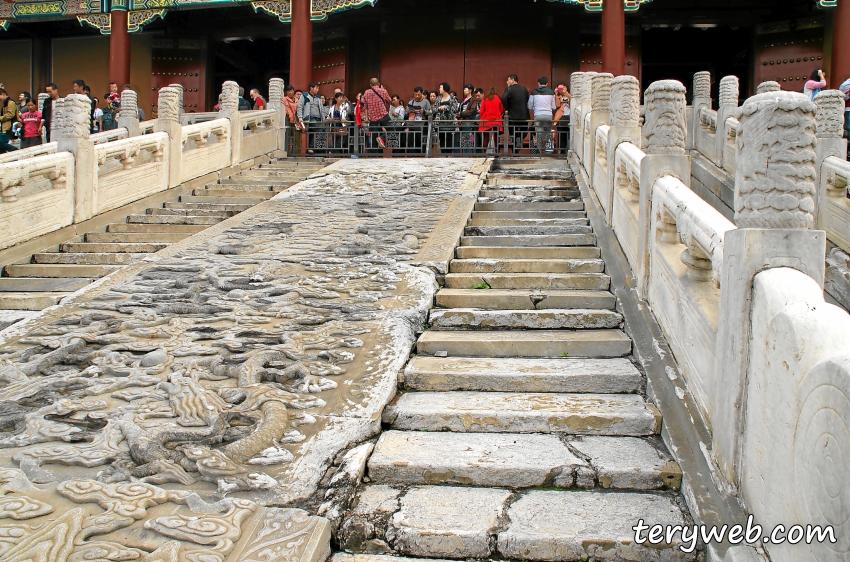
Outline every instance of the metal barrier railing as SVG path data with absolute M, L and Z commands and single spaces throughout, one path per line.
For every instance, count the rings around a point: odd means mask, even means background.
M 444 121 L 431 119 L 418 121 L 391 121 L 385 125 L 367 124 L 359 126 L 351 122 L 330 121 L 305 123 L 304 130 L 298 130 L 292 123 L 288 124 L 286 147 L 287 153 L 294 156 L 330 155 L 360 157 L 397 157 L 410 156 L 429 157 L 548 156 L 566 156 L 569 144 L 569 119 L 557 121 L 492 121 L 470 120 Z

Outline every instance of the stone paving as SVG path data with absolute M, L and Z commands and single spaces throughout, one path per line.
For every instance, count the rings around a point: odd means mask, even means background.
M 333 460 L 344 459 L 334 483 L 364 464 L 372 444 L 346 450 L 378 433 L 382 409 L 396 392 L 397 379 L 437 289 L 434 270 L 445 269 L 460 231 L 446 224 L 468 214 L 482 161 L 348 162 L 330 167 L 273 198 L 117 271 L 53 307 L 0 333 L 0 380 L 3 386 L 0 485 L 3 491 L 0 525 L 0 559 L 51 561 L 193 561 L 323 559 L 328 555 L 329 521 L 288 505 L 309 504 Z

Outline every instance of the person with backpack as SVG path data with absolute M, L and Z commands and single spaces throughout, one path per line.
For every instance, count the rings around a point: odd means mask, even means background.
M 18 150 L 18 148 L 10 144 L 12 128 L 13 124 L 20 121 L 20 114 L 18 106 L 9 96 L 5 89 L 0 88 L 0 153 Z
M 810 101 L 813 101 L 817 94 L 823 89 L 827 87 L 826 79 L 826 75 L 822 69 L 818 68 L 813 71 L 810 78 L 806 83 L 802 92 L 809 97 Z
M 376 78 L 371 78 L 369 90 L 364 91 L 363 100 L 369 119 L 370 125 L 370 129 L 375 130 L 380 129 L 375 138 L 378 145 L 382 148 L 386 148 L 386 141 L 384 135 L 386 128 L 390 123 L 389 111 L 391 106 L 391 98 L 387 91 L 380 85 L 380 81 Z
M 302 131 L 306 131 L 308 138 L 308 153 L 312 154 L 315 146 L 316 136 L 324 134 L 319 132 L 321 125 L 325 117 L 319 94 L 319 86 L 318 82 L 311 82 L 307 92 L 303 93 L 298 103 L 297 116 Z

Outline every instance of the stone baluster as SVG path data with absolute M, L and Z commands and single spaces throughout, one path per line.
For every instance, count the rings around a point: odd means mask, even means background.
M 241 161 L 241 150 L 243 135 L 240 113 L 238 108 L 239 86 L 235 81 L 224 81 L 222 88 L 222 93 L 220 99 L 220 117 L 229 119 L 231 127 L 230 141 L 231 151 L 231 165 L 238 165 Z
M 637 78 L 627 75 L 615 77 L 611 82 L 611 89 L 609 105 L 609 123 L 610 127 L 608 140 L 607 161 L 609 169 L 608 192 L 607 204 L 604 210 L 606 222 L 610 227 L 612 221 L 613 197 L 616 176 L 615 171 L 616 149 L 621 143 L 629 142 L 639 147 L 641 146 L 640 111 L 640 87 Z
M 756 93 L 757 95 L 762 93 L 775 92 L 781 91 L 781 87 L 779 83 L 775 81 L 764 81 L 757 86 Z
M 711 74 L 707 71 L 702 71 L 694 74 L 693 81 L 692 106 L 686 112 L 688 126 L 686 141 L 686 147 L 689 151 L 695 148 L 695 135 L 701 123 L 700 118 L 700 111 L 703 109 L 712 109 L 711 90 Z
M 93 217 L 94 190 L 97 177 L 97 161 L 95 157 L 94 145 L 90 138 L 91 103 L 87 95 L 71 94 L 55 101 L 51 123 L 51 140 L 57 142 L 57 152 L 71 152 L 75 157 L 75 197 L 74 222 L 80 222 Z
M 179 92 L 179 97 L 177 106 L 178 108 L 178 122 L 182 124 L 183 118 L 185 112 L 185 108 L 184 95 L 185 90 L 182 84 L 169 84 L 168 87 L 175 89 Z
M 715 142 L 716 160 L 721 168 L 724 164 L 726 139 L 725 134 L 725 121 L 738 106 L 739 88 L 739 81 L 737 77 L 729 75 L 721 79 L 719 90 L 719 106 L 717 112 L 717 122 Z
M 844 95 L 838 90 L 822 90 L 814 99 L 816 110 L 815 114 L 817 143 L 815 150 L 815 168 L 818 178 L 814 185 L 819 186 L 823 183 L 819 181 L 823 162 L 827 157 L 832 156 L 843 160 L 847 160 L 848 140 L 843 138 L 845 113 Z M 825 190 L 818 189 L 816 198 L 815 223 L 819 228 L 823 228 L 819 211 L 826 203 L 827 194 Z
M 731 485 L 739 485 L 740 442 L 745 414 L 743 410 L 748 365 L 753 281 L 758 272 L 771 267 L 791 267 L 806 273 L 823 286 L 826 237 L 824 231 L 812 230 L 815 188 L 815 106 L 803 93 L 776 91 L 756 95 L 746 100 L 743 106 L 729 113 L 740 121 L 736 144 L 739 153 L 735 182 L 735 219 L 738 229 L 727 231 L 724 240 L 724 260 L 720 276 L 721 296 L 716 344 L 716 370 L 713 383 L 710 416 L 713 428 L 713 452 L 723 475 Z
M 277 113 L 276 125 L 277 133 L 277 150 L 285 150 L 285 140 L 286 126 L 285 117 L 286 115 L 283 103 L 284 81 L 279 78 L 271 78 L 269 82 L 268 109 L 274 109 Z
M 590 106 L 591 110 L 589 127 L 584 136 L 585 143 L 582 162 L 588 185 L 592 185 L 596 147 L 596 132 L 599 126 L 608 124 L 610 115 L 609 110 L 613 75 L 609 73 L 600 73 L 591 75 L 589 82 L 590 88 Z
M 157 118 L 154 124 L 154 132 L 165 132 L 169 139 L 168 144 L 169 188 L 178 186 L 182 180 L 182 153 L 183 149 L 182 138 L 182 126 L 179 119 L 180 113 L 181 90 L 170 86 L 159 89 L 158 97 Z
M 124 90 L 121 94 L 121 108 L 118 117 L 118 127 L 126 128 L 130 137 L 137 136 L 140 134 L 139 126 L 138 105 L 138 97 L 136 92 L 131 90 Z
M 583 85 L 585 76 L 585 72 L 575 72 L 571 74 L 570 81 L 571 101 L 570 105 L 571 109 L 570 130 L 570 148 L 577 153 L 581 150 L 577 147 L 583 143 L 578 137 L 581 135 L 581 109 Z
M 663 80 L 652 83 L 645 93 L 645 123 L 642 129 L 642 148 L 646 155 L 641 162 L 639 194 L 639 227 L 638 256 L 635 272 L 639 295 L 643 298 L 647 298 L 649 267 L 649 251 L 651 239 L 652 191 L 655 181 L 662 176 L 674 176 L 690 187 L 691 169 L 690 157 L 686 149 L 685 95 L 687 91 L 682 83 L 674 80 Z

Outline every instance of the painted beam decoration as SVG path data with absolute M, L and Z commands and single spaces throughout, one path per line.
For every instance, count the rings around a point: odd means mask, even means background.
M 547 1 L 571 4 L 584 5 L 586 11 L 591 12 L 602 12 L 603 0 L 549 0 Z M 623 0 L 625 11 L 630 12 L 637 11 L 641 5 L 651 1 L 652 0 Z M 820 0 L 824 2 L 829 0 Z

